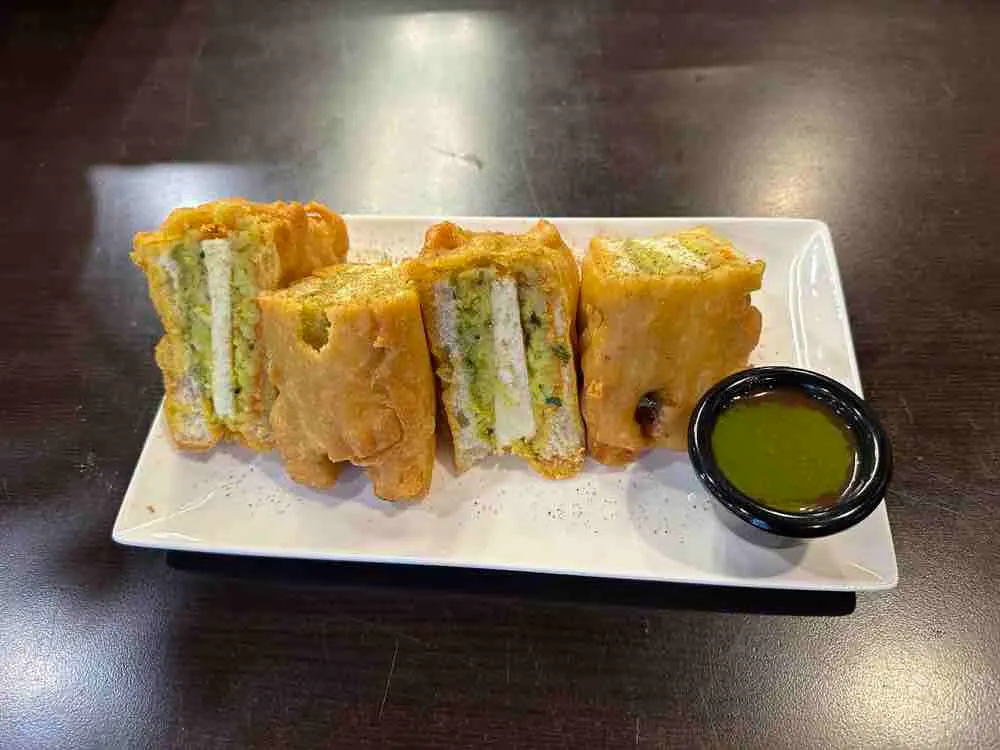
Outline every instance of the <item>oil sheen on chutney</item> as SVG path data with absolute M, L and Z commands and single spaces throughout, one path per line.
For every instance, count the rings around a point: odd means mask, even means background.
M 857 444 L 851 432 L 830 408 L 795 389 L 777 388 L 735 399 L 719 416 L 711 435 L 712 451 L 721 472 L 736 489 L 761 504 L 779 511 L 796 513 L 813 511 L 834 505 L 851 481 L 857 461 Z

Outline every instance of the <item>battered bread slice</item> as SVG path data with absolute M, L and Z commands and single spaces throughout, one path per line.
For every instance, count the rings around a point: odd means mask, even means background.
M 326 487 L 336 482 L 339 461 L 367 467 L 376 495 L 391 501 L 423 497 L 430 487 L 434 457 L 435 403 L 434 384 L 417 292 L 398 266 L 383 264 L 345 264 L 325 269 L 285 290 L 261 295 L 260 301 L 270 377 L 278 392 L 270 416 L 274 441 L 292 479 L 316 487 Z
M 539 473 L 552 478 L 571 476 L 583 466 L 584 440 L 579 411 L 574 352 L 575 336 L 574 324 L 579 286 L 577 262 L 553 225 L 542 220 L 526 234 L 475 233 L 446 222 L 429 228 L 420 257 L 406 263 L 407 273 L 418 283 L 426 328 L 454 447 L 456 467 L 462 472 L 480 459 L 495 453 L 512 453 L 524 457 Z
M 173 211 L 157 232 L 140 232 L 134 237 L 132 259 L 144 272 L 165 333 L 156 348 L 156 359 L 163 373 L 166 394 L 165 413 L 175 443 L 181 448 L 205 450 L 231 435 L 253 449 L 263 450 L 269 447 L 268 413 L 273 395 L 266 377 L 262 348 L 258 346 L 259 314 L 256 298 L 258 292 L 280 288 L 320 267 L 344 261 L 348 244 L 346 228 L 341 218 L 322 205 L 289 203 L 259 204 L 236 198 Z
M 686 447 L 688 422 L 692 409 L 704 392 L 725 375 L 744 367 L 761 334 L 761 315 L 751 304 L 750 293 L 760 287 L 765 263 L 744 258 L 724 239 L 701 227 L 673 234 L 640 239 L 593 238 L 582 265 L 580 331 L 583 384 L 582 408 L 590 453 L 601 463 L 616 465 L 632 462 L 645 450 L 656 445 L 680 450 Z

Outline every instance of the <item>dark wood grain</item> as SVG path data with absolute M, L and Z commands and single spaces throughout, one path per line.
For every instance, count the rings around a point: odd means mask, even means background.
M 0 745 L 7 747 L 839 747 L 997 746 L 1000 692 L 1000 496 L 1000 255 L 996 230 L 1000 191 L 1000 4 L 971 2 L 455 3 L 100 1 L 80 4 L 4 4 L 0 11 L 0 585 Z M 899 589 L 870 597 L 790 595 L 559 579 L 170 557 L 115 547 L 109 530 L 162 389 L 150 354 L 158 327 L 140 278 L 126 258 L 131 233 L 157 224 L 172 205 L 222 194 L 320 199 L 345 212 L 580 215 L 763 215 L 820 217 L 830 224 L 837 247 L 866 394 L 893 435 L 898 465 L 888 502 L 900 565 Z

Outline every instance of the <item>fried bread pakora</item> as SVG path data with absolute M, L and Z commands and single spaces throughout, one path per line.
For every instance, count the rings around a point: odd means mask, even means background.
M 728 241 L 701 227 L 673 234 L 641 239 L 593 238 L 582 265 L 580 331 L 583 382 L 582 409 L 590 452 L 600 462 L 617 466 L 634 461 L 644 450 L 658 446 L 684 450 L 690 413 L 702 394 L 719 379 L 746 366 L 748 357 L 760 338 L 761 313 L 751 304 L 750 293 L 760 288 L 765 263 L 752 261 L 737 253 Z
M 554 479 L 576 474 L 583 464 L 584 438 L 579 412 L 575 357 L 575 319 L 579 286 L 577 263 L 554 226 L 542 220 L 526 234 L 467 231 L 447 221 L 429 228 L 420 257 L 406 263 L 407 272 L 419 288 L 425 323 L 453 442 L 456 465 L 461 472 L 490 454 L 513 453 L 526 459 L 540 474 Z
M 278 392 L 270 415 L 274 442 L 292 479 L 314 487 L 326 487 L 336 482 L 340 461 L 366 467 L 376 495 L 390 501 L 424 497 L 430 487 L 434 458 L 435 404 L 434 383 L 417 292 L 398 266 L 383 264 L 344 264 L 326 269 L 282 291 L 262 295 L 260 301 L 270 377 Z
M 156 349 L 156 360 L 163 373 L 166 396 L 164 409 L 172 437 L 178 448 L 206 450 L 228 436 L 254 449 L 265 450 L 270 446 L 268 419 L 272 393 L 266 377 L 262 348 L 257 345 L 259 330 L 258 292 L 279 288 L 319 267 L 344 261 L 348 245 L 346 226 L 340 217 L 322 205 L 290 203 L 261 204 L 235 198 L 174 210 L 157 231 L 136 234 L 131 258 L 145 272 L 151 297 L 165 332 Z

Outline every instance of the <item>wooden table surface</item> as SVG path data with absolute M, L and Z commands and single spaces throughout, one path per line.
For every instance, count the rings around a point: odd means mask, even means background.
M 0 745 L 7 747 L 769 747 L 995 747 L 1000 740 L 1000 518 L 997 482 L 1000 477 L 1000 5 L 989 2 L 787 2 L 369 3 L 100 0 L 88 3 L 5 3 L 0 11 L 0 242 Z M 744 215 L 817 217 L 829 222 L 837 247 L 864 387 L 894 440 L 898 466 L 887 500 L 901 570 L 898 589 L 874 596 L 788 594 L 523 576 L 170 556 L 114 546 L 109 531 L 162 390 L 151 352 L 159 330 L 140 275 L 126 258 L 132 232 L 156 226 L 171 206 L 229 194 L 322 200 L 343 212 L 565 215 Z

